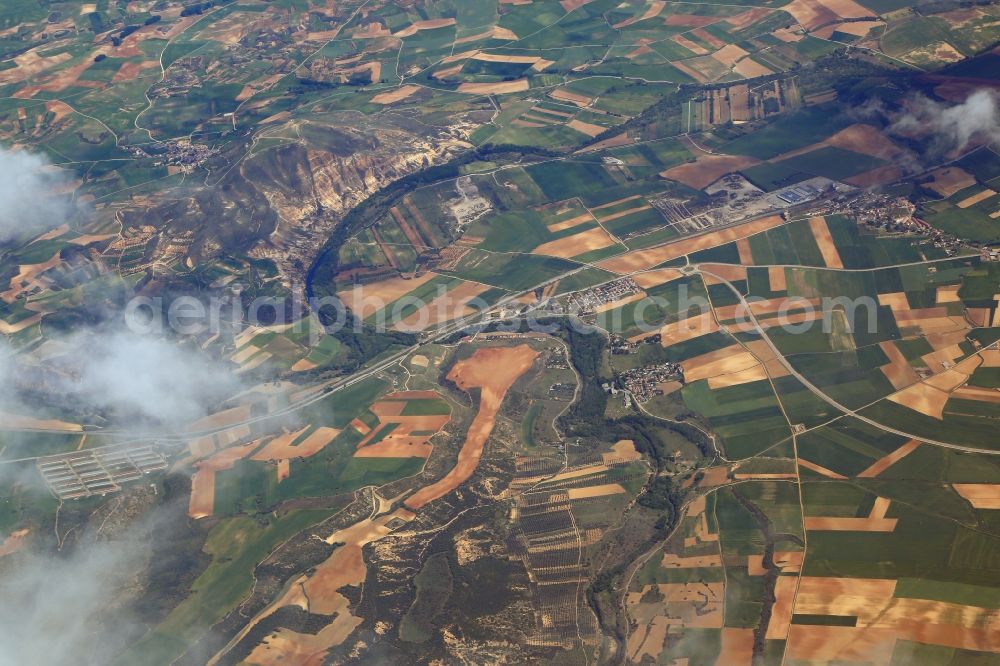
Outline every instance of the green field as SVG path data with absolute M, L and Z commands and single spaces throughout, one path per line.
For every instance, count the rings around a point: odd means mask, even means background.
M 488 284 L 515 292 L 524 291 L 538 286 L 580 266 L 580 264 L 559 258 L 534 255 L 518 254 L 514 255 L 488 254 L 472 250 L 463 261 L 450 272 L 463 279 Z
M 191 642 L 197 640 L 249 593 L 253 584 L 253 570 L 275 547 L 303 529 L 320 522 L 332 514 L 333 510 L 294 510 L 280 517 L 267 519 L 263 526 L 258 520 L 247 517 L 238 517 L 225 520 L 212 530 L 203 550 L 213 558 L 211 564 L 193 583 L 190 596 L 172 611 L 166 619 L 148 633 L 122 656 L 119 664 L 155 664 L 176 659 L 186 650 Z
M 964 189 L 945 200 L 926 204 L 928 210 L 927 219 L 933 226 L 957 236 L 981 242 L 993 242 L 1000 238 L 1000 219 L 991 217 L 991 214 L 1000 208 L 1000 199 L 993 195 L 977 203 L 964 207 L 958 205 L 967 199 L 989 189 L 985 186 L 977 184 Z
M 990 82 L 1000 80 L 1000 5 L 862 0 L 859 5 L 761 0 L 662 2 L 655 0 L 205 0 L 79 3 L 0 0 L 0 146 L 0 165 L 37 154 L 36 166 L 10 169 L 0 226 L 1 411 L 83 424 L 79 432 L 0 426 L 0 590 L 55 557 L 68 567 L 95 546 L 139 545 L 137 558 L 107 576 L 99 603 L 76 606 L 73 586 L 15 609 L 43 628 L 56 662 L 91 662 L 90 646 L 118 652 L 104 661 L 121 664 L 293 662 L 639 664 L 709 666 L 741 656 L 762 666 L 795 666 L 828 635 L 838 643 L 818 661 L 961 665 L 997 663 L 987 611 L 1000 610 L 1000 510 L 977 508 L 959 484 L 1000 484 L 1000 401 L 967 391 L 918 412 L 888 399 L 913 380 L 960 382 L 973 354 L 989 360 L 968 375 L 969 388 L 1000 390 L 992 349 L 1000 279 L 1000 148 L 992 144 Z M 505 392 L 480 460 L 455 493 L 408 513 L 412 493 L 453 471 L 483 395 L 452 385 L 450 368 L 485 347 L 527 344 L 538 358 Z M 115 334 L 146 297 L 153 316 L 187 299 L 233 305 L 203 330 L 153 332 L 204 374 L 129 376 L 136 360 L 76 352 L 76 336 Z M 89 498 L 62 498 L 43 457 L 151 439 L 161 442 L 168 467 Z M 766 639 L 796 565 L 777 571 L 785 553 L 804 554 L 803 576 L 885 580 L 895 588 L 873 628 L 851 607 L 849 582 L 835 608 L 793 608 L 788 637 Z M 223 649 L 250 621 L 338 547 L 324 539 L 350 525 L 367 531 L 355 578 L 330 616 L 299 598 Z M 142 407 L 207 390 L 201 408 L 226 430 L 200 430 L 187 417 L 160 421 L 92 391 L 91 372 L 109 369 Z M 393 443 L 415 418 L 448 425 L 408 433 L 434 442 L 432 453 L 386 458 L 357 455 L 360 444 Z M 410 333 L 402 321 L 457 294 L 468 322 Z M 775 191 L 820 177 L 860 186 L 789 206 L 776 204 Z M 394 295 L 373 309 L 360 302 L 343 329 L 327 307 L 299 307 L 302 294 L 353 302 L 362 290 Z M 892 530 L 822 529 L 809 518 L 864 518 L 887 501 Z M 192 486 L 215 473 L 211 513 L 189 507 Z M 942 165 L 975 177 L 946 198 L 937 193 Z M 591 296 L 617 300 L 633 279 L 648 297 L 599 312 Z M 287 461 L 253 459 L 281 433 L 293 440 Z M 783 224 L 743 239 L 744 221 L 779 215 Z M 607 233 L 612 244 L 594 242 L 536 252 L 544 244 Z M 979 625 L 970 633 L 922 631 L 930 620 Z M 737 305 L 764 298 L 754 327 L 738 322 Z M 274 321 L 250 326 L 259 299 L 274 299 Z M 719 326 L 683 332 L 706 305 Z M 0 620 L 0 643 L 19 649 L 24 637 Z M 861 147 L 842 129 L 860 126 L 880 139 Z M 302 443 L 324 431 L 332 435 L 321 449 L 306 453 Z M 781 299 L 807 326 L 782 326 Z M 991 654 L 952 647 L 980 636 Z M 680 269 L 657 285 L 652 270 Z M 536 314 L 551 332 L 529 331 Z M 800 300 L 822 308 L 815 322 Z M 574 492 L 599 484 L 610 494 Z
M 766 380 L 718 390 L 710 391 L 706 379 L 685 386 L 683 393 L 685 404 L 691 409 L 707 418 L 714 432 L 721 438 L 728 456 L 734 459 L 746 458 L 758 454 L 788 437 L 791 431 L 781 411 L 773 390 Z
M 786 116 L 782 116 L 762 129 L 725 143 L 722 147 L 722 151 L 728 154 L 751 156 L 763 160 L 768 160 L 786 152 L 818 142 L 850 124 L 850 119 L 841 115 L 835 107 L 822 105 L 799 110 Z
M 783 160 L 762 164 L 741 171 L 752 183 L 767 191 L 779 189 L 816 176 L 821 176 L 836 180 L 843 180 L 884 165 L 882 160 L 839 148 L 828 146 Z

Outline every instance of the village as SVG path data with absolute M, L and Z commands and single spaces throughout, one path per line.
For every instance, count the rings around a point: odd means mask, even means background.
M 613 396 L 620 390 L 627 391 L 637 402 L 642 403 L 648 402 L 653 397 L 664 394 L 663 384 L 668 382 L 677 381 L 683 382 L 683 370 L 679 364 L 668 362 L 664 362 L 621 372 L 617 375 L 614 383 L 605 383 L 605 391 Z
M 564 312 L 576 314 L 592 314 L 599 311 L 608 304 L 626 299 L 643 292 L 632 278 L 622 278 L 582 291 L 573 293 L 566 298 L 553 301 L 549 306 L 556 312 Z

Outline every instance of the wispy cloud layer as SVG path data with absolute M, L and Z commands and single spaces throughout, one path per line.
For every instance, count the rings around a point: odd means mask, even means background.
M 0 236 L 0 243 L 54 228 L 65 222 L 71 213 L 71 208 L 66 197 L 61 195 L 69 181 L 65 173 L 52 167 L 44 157 L 23 151 L 16 151 L 0 148 Z

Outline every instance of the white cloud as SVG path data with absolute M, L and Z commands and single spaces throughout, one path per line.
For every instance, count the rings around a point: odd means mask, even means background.
M 88 331 L 76 335 L 68 340 L 72 354 L 80 357 L 78 374 L 66 387 L 85 401 L 113 410 L 123 417 L 133 416 L 169 427 L 179 427 L 206 414 L 213 403 L 239 391 L 239 383 L 228 369 L 196 352 L 180 347 L 176 343 L 158 338 L 119 331 L 110 332 Z
M 946 153 L 966 148 L 974 140 L 1000 141 L 1000 110 L 996 93 L 988 89 L 974 91 L 963 103 L 951 105 L 933 100 L 921 95 L 914 98 L 909 102 L 907 112 L 893 119 L 889 132 L 902 135 L 920 137 L 930 137 L 930 150 L 936 153 Z
M 33 555 L 0 581 L 0 595 L 5 600 L 0 606 L 0 666 L 7 666 L 106 663 L 111 654 L 103 654 L 119 642 L 112 639 L 112 634 L 124 634 L 124 627 L 104 627 L 99 620 L 101 613 L 110 606 L 115 605 L 124 585 L 129 582 L 125 572 L 135 569 L 141 550 L 136 542 L 115 541 L 83 544 L 67 556 Z
M 54 228 L 65 222 L 70 213 L 70 207 L 65 197 L 56 194 L 66 186 L 67 180 L 63 172 L 52 168 L 44 157 L 23 151 L 13 151 L 0 147 L 0 243 Z
M 112 419 L 111 428 L 131 431 L 136 435 L 151 431 L 176 430 L 205 415 L 219 402 L 240 392 L 243 385 L 228 367 L 205 356 L 198 350 L 182 346 L 170 340 L 118 330 L 87 329 L 50 344 L 50 353 L 41 358 L 14 358 L 10 349 L 0 342 L 0 410 L 30 416 L 38 416 L 49 407 L 85 408 L 108 414 Z M 42 397 L 34 396 L 35 410 L 12 389 L 23 372 L 39 373 L 44 379 L 38 388 Z

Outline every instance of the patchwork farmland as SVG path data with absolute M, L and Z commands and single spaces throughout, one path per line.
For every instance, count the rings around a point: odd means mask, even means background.
M 868 0 L 738 0 L 723 4 L 658 0 L 182 0 L 76 3 L 21 0 L 0 4 L 0 230 L 0 588 L 0 653 L 20 663 L 323 665 L 327 663 L 778 664 L 991 664 L 1000 652 L 1000 446 L 1000 148 L 997 144 L 1000 9 L 987 2 Z

